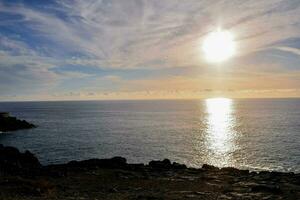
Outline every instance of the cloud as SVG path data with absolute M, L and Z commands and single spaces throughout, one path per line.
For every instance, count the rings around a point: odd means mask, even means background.
M 27 94 L 33 94 L 38 92 L 42 92 L 46 89 L 49 89 L 57 79 L 56 75 L 40 68 L 37 68 L 24 65 L 11 65 L 4 68 L 0 66 L 0 77 L 1 83 L 0 87 L 1 95 Z
M 75 61 L 89 65 L 129 68 L 134 67 L 144 67 L 144 65 L 158 60 L 162 63 L 161 67 L 178 65 L 183 66 L 189 64 L 187 60 L 195 60 L 194 56 L 200 55 L 186 54 L 190 57 L 179 59 L 172 58 L 179 55 L 175 51 L 189 51 L 201 37 L 218 26 L 228 27 L 234 31 L 238 38 L 249 38 L 242 42 L 248 44 L 255 50 L 278 40 L 282 40 L 296 34 L 295 24 L 300 20 L 295 16 L 299 11 L 299 2 L 291 0 L 289 2 L 278 0 L 255 2 L 217 1 L 213 4 L 208 1 L 156 1 L 131 1 L 57 1 L 57 9 L 46 12 L 22 4 L 5 6 L 0 9 L 3 13 L 17 14 L 22 16 L 21 22 L 25 22 L 27 27 L 33 30 L 35 34 L 42 34 L 46 38 L 64 47 L 66 51 L 73 52 L 79 51 L 85 58 L 79 58 Z M 242 54 L 248 54 L 245 50 Z M 258 34 L 264 32 L 263 36 Z
M 300 56 L 300 49 L 296 48 L 288 47 L 281 46 L 283 47 L 276 47 L 276 49 L 286 52 L 287 52 Z
M 48 58 L 42 57 L 40 56 L 34 51 L 27 46 L 26 43 L 8 38 L 0 34 L 0 50 L 1 48 L 0 57 L 0 89 L 1 95 L 11 95 L 25 93 L 35 93 L 43 91 L 43 89 L 51 87 L 58 78 L 55 74 L 47 70 L 51 65 Z
M 178 68 L 198 68 L 202 79 L 209 79 L 213 71 L 208 64 L 203 62 L 201 48 L 201 44 L 206 34 L 220 27 L 227 29 L 233 33 L 237 41 L 238 53 L 232 67 L 239 73 L 258 74 L 262 75 L 278 67 L 284 69 L 280 73 L 288 73 L 290 63 L 282 62 L 280 67 L 264 57 L 264 53 L 272 48 L 284 53 L 299 55 L 299 47 L 286 45 L 282 42 L 298 36 L 300 28 L 300 0 L 276 0 L 254 1 L 226 0 L 204 1 L 194 0 L 185 1 L 179 0 L 130 0 L 126 1 L 118 0 L 93 0 L 89 1 L 73 0 L 58 0 L 47 2 L 47 4 L 31 4 L 25 1 L 0 1 L 0 15 L 4 16 L 0 23 L 0 69 L 2 77 L 0 91 L 15 94 L 18 88 L 38 88 L 46 88 L 50 91 L 66 90 L 73 85 L 78 85 L 78 90 L 85 89 L 92 89 L 97 86 L 106 92 L 124 89 L 133 90 L 138 86 L 150 91 L 163 85 L 167 91 L 173 84 L 180 90 L 193 87 L 198 81 L 192 81 L 182 73 L 177 75 L 184 78 L 170 79 L 171 70 Z M 89 68 L 94 67 L 101 69 L 120 70 L 135 72 L 135 76 L 128 77 L 118 74 L 101 73 L 93 74 L 77 70 L 76 66 Z M 151 81 L 146 80 L 153 70 L 162 70 L 156 73 L 157 77 L 150 77 Z M 139 73 L 140 68 L 150 72 Z M 70 67 L 68 71 L 62 70 L 66 66 Z M 13 83 L 13 79 L 16 83 L 9 85 L 5 83 Z M 242 84 L 245 88 L 250 85 Z

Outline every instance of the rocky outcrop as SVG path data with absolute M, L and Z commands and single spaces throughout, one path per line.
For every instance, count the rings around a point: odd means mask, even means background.
M 174 163 L 167 159 L 160 161 L 150 161 L 148 165 L 140 164 L 131 164 L 127 163 L 126 159 L 121 157 L 116 157 L 109 159 L 94 159 L 79 161 L 72 161 L 66 164 L 41 166 L 36 157 L 31 153 L 27 151 L 23 153 L 12 147 L 4 147 L 0 144 L 0 199 L 9 199 L 13 200 L 22 199 L 102 199 L 106 200 L 115 199 L 136 199 L 140 200 L 151 199 L 232 199 L 293 199 L 298 200 L 300 196 L 300 174 L 262 171 L 263 172 L 251 172 L 230 167 L 224 168 L 220 168 L 209 165 L 203 165 L 200 169 L 188 168 L 182 164 Z
M 31 174 L 35 171 L 41 168 L 41 165 L 39 161 L 31 152 L 27 151 L 26 150 L 23 154 L 17 149 L 13 147 L 4 147 L 4 146 L 0 144 L 0 173 L 3 174 Z
M 186 165 L 177 163 L 176 162 L 170 163 L 172 162 L 168 159 L 165 159 L 161 161 L 150 161 L 149 163 L 149 167 L 153 168 L 154 169 L 163 170 L 180 169 L 185 169 L 187 168 Z
M 0 130 L 1 132 L 14 131 L 22 129 L 28 129 L 33 128 L 36 126 L 24 120 L 20 120 L 15 117 L 7 116 L 0 116 Z
M 72 161 L 66 164 L 67 167 L 72 168 L 103 168 L 122 169 L 126 168 L 128 164 L 127 163 L 126 159 L 122 157 L 114 157 L 110 159 L 92 159 L 80 161 Z

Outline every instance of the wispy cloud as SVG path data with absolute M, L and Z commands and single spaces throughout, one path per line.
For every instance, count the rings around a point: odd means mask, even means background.
M 287 52 L 300 56 L 300 49 L 296 48 L 288 47 L 276 47 L 276 49 Z
M 57 45 L 63 44 L 66 51 L 74 52 L 79 51 L 86 58 L 76 58 L 77 62 L 88 64 L 96 64 L 100 66 L 135 67 L 143 67 L 143 64 L 159 60 L 165 61 L 164 65 L 177 65 L 178 60 L 167 59 L 178 51 L 187 51 L 196 45 L 203 35 L 219 26 L 227 27 L 233 30 L 237 37 L 242 39 L 253 35 L 244 42 L 253 48 L 261 48 L 276 41 L 295 36 L 299 27 L 295 28 L 298 21 L 296 15 L 299 11 L 299 4 L 296 0 L 288 2 L 280 0 L 258 2 L 248 1 L 217 1 L 212 4 L 208 1 L 154 1 L 57 1 L 58 8 L 47 13 L 22 4 L 6 6 L 2 6 L 1 11 L 12 14 L 18 14 L 22 16 L 22 21 L 37 34 L 42 34 L 45 38 L 57 43 Z M 182 60 L 181 66 L 187 65 L 186 61 L 194 58 L 188 57 Z M 241 53 L 248 53 L 244 49 Z M 259 35 L 262 31 L 266 34 Z
M 24 1 L 16 2 L 4 1 L 0 2 L 0 35 L 0 69 L 3 77 L 10 78 L 11 82 L 22 79 L 25 83 L 16 81 L 15 88 L 35 80 L 48 84 L 43 84 L 51 90 L 59 90 L 54 87 L 62 87 L 67 78 L 70 82 L 91 77 L 83 71 L 59 71 L 60 67 L 69 66 L 96 67 L 101 69 L 132 70 L 144 69 L 149 70 L 183 67 L 194 67 L 201 68 L 202 75 L 212 72 L 203 61 L 200 48 L 203 37 L 209 32 L 221 27 L 230 30 L 236 38 L 238 49 L 238 53 L 234 68 L 238 71 L 252 70 L 248 66 L 253 66 L 257 59 L 257 55 L 272 48 L 295 55 L 300 55 L 300 40 L 299 36 L 300 26 L 299 20 L 300 4 L 299 0 L 276 0 L 254 1 L 228 0 L 204 1 L 194 0 L 185 1 L 179 0 L 130 0 L 126 1 L 118 0 L 93 0 L 89 1 L 73 0 L 48 1 L 46 5 L 38 4 L 31 4 Z M 299 45 L 292 47 L 278 44 L 291 38 L 295 38 Z M 129 83 L 143 78 L 143 74 L 138 74 L 122 84 L 126 87 L 134 87 Z M 106 75 L 98 74 L 98 78 L 92 76 L 91 80 L 98 79 L 100 83 L 105 82 L 109 84 L 111 80 L 102 78 Z M 261 64 L 271 68 L 275 65 L 267 59 L 260 59 Z M 14 86 L 5 85 L 1 80 L 1 92 L 8 88 L 15 92 Z M 150 90 L 156 87 L 155 82 L 148 83 L 145 79 L 143 83 Z M 168 76 L 165 71 L 165 80 L 156 78 L 158 84 L 168 80 Z M 256 73 L 261 69 L 256 68 Z M 17 73 L 23 70 L 23 74 Z M 33 87 L 29 83 L 27 87 Z M 286 66 L 281 66 L 284 70 Z

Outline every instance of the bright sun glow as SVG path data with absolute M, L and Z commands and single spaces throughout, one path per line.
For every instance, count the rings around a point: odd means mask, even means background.
M 230 32 L 226 31 L 220 29 L 220 30 L 210 33 L 204 40 L 202 47 L 202 49 L 205 54 L 206 59 L 210 62 L 221 62 L 226 60 L 234 55 L 235 51 L 235 46 L 236 46 L 234 41 L 233 36 Z

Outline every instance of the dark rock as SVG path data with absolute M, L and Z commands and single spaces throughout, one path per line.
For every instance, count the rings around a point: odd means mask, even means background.
M 111 188 L 107 191 L 110 193 L 115 193 L 119 191 L 115 188 Z
M 279 173 L 276 173 L 272 172 L 274 173 L 267 171 L 260 171 L 258 174 L 261 180 L 263 180 L 268 181 L 273 180 L 277 178 Z
M 164 169 L 168 170 L 172 168 L 172 165 L 169 159 L 165 159 L 162 161 L 150 161 L 149 164 L 150 167 L 156 169 Z
M 176 162 L 170 163 L 172 162 L 168 159 L 164 159 L 163 161 L 150 161 L 149 164 L 150 167 L 156 169 L 163 169 L 167 170 L 174 169 L 185 169 L 187 168 L 186 165 L 177 163 Z
M 220 169 L 210 165 L 204 165 L 202 169 L 185 168 L 187 167 L 176 162 L 172 163 L 167 159 L 160 161 L 151 161 L 149 165 L 137 164 L 127 164 L 126 159 L 121 157 L 116 157 L 109 159 L 93 159 L 82 161 L 73 161 L 65 164 L 41 166 L 36 157 L 28 151 L 22 153 L 18 149 L 11 147 L 5 147 L 0 144 L 0 199 L 33 199 L 65 199 L 100 199 L 125 199 L 139 199 L 143 200 L 150 199 L 299 199 L 300 194 L 299 185 L 300 175 L 292 173 L 272 172 L 249 173 L 248 170 L 239 170 L 234 168 L 228 167 Z
M 280 194 L 282 192 L 279 186 L 269 185 L 254 185 L 256 186 L 252 186 L 251 191 L 254 192 L 266 192 L 276 194 Z
M 39 161 L 35 156 L 34 154 L 33 154 L 29 151 L 25 151 L 25 153 L 21 154 L 20 160 L 21 158 L 21 163 L 23 163 L 22 166 L 27 168 L 36 167 L 36 166 L 40 167 L 41 165 Z
M 205 164 L 203 164 L 202 169 L 211 170 L 219 170 L 219 168 L 211 165 Z
M 186 169 L 187 168 L 186 165 L 175 162 L 173 162 L 172 167 L 174 169 Z
M 0 147 L 0 172 L 3 173 L 14 173 L 23 172 L 36 169 L 38 169 L 42 166 L 38 160 L 31 152 L 27 151 L 24 153 L 19 152 L 19 150 L 13 147 L 4 147 L 2 144 Z
M 0 131 L 5 132 L 9 131 L 13 131 L 23 129 L 28 129 L 36 127 L 36 126 L 24 120 L 20 120 L 14 117 L 7 116 L 5 117 L 0 116 Z
M 165 199 L 161 197 L 156 195 L 139 195 L 134 199 L 141 200 L 162 200 Z
M 140 164 L 127 164 L 127 169 L 137 171 L 141 171 L 142 170 L 143 171 L 145 167 L 146 166 L 142 163 Z
M 92 159 L 81 161 L 72 161 L 67 164 L 68 167 L 72 167 L 87 168 L 126 168 L 127 166 L 127 162 L 125 158 L 121 157 L 114 157 L 110 159 Z
M 230 167 L 227 167 L 219 169 L 223 172 L 226 172 L 230 174 L 239 175 L 245 175 L 249 173 L 249 170 L 240 170 L 236 168 Z

